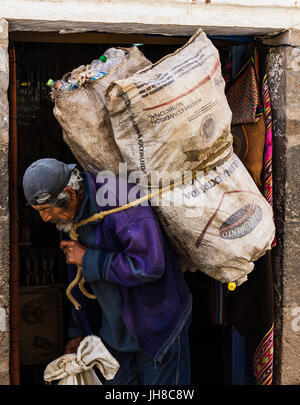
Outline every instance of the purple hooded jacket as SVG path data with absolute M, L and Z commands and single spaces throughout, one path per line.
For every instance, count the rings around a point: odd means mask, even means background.
M 132 207 L 121 212 L 108 215 L 102 221 L 78 228 L 80 242 L 87 247 L 83 260 L 83 275 L 86 281 L 97 296 L 97 284 L 103 280 L 116 285 L 120 296 L 122 317 L 127 327 L 136 340 L 140 348 L 156 360 L 160 361 L 187 322 L 191 312 L 191 295 L 185 281 L 169 243 L 160 226 L 152 207 L 150 205 Z M 100 211 L 115 208 L 115 205 L 102 207 L 97 204 L 97 190 L 99 199 L 99 193 L 104 183 L 97 183 L 95 177 L 83 172 L 85 192 L 89 197 L 89 215 Z M 84 297 L 77 290 L 76 298 L 81 300 L 82 308 L 80 316 L 84 318 L 89 316 L 93 324 L 97 316 L 95 302 Z M 116 205 L 118 206 L 119 187 L 124 186 L 124 179 L 117 178 Z M 128 190 L 133 186 L 127 183 Z M 93 333 L 93 330 L 87 332 Z

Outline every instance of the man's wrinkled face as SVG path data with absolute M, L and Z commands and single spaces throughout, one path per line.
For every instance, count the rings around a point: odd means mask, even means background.
M 72 221 L 74 218 L 73 212 L 68 209 L 59 207 L 52 206 L 51 204 L 45 204 L 43 205 L 39 205 L 31 206 L 37 211 L 38 211 L 41 217 L 44 222 L 50 222 L 56 224 L 63 224 Z
M 77 200 L 76 195 L 71 195 L 69 203 L 67 207 L 54 206 L 50 204 L 33 205 L 32 207 L 39 213 L 41 217 L 44 222 L 49 222 L 55 224 L 58 230 L 69 231 L 73 225 L 73 221 L 75 217 L 77 208 Z

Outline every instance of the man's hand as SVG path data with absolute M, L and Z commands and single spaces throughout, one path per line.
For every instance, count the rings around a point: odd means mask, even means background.
M 77 337 L 71 338 L 67 343 L 65 347 L 65 354 L 76 353 L 78 348 L 78 347 L 83 339 L 83 337 L 79 336 Z
M 64 240 L 60 242 L 60 247 L 63 251 L 66 257 L 66 262 L 69 264 L 74 264 L 78 266 L 82 266 L 82 262 L 84 254 L 86 250 L 86 248 L 78 242 L 76 241 L 68 241 Z

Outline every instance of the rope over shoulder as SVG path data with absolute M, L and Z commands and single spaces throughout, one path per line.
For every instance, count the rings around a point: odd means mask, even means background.
M 180 180 L 169 185 L 158 189 L 136 200 L 125 205 L 114 208 L 106 211 L 102 211 L 93 215 L 74 224 L 72 228 L 69 233 L 70 238 L 74 241 L 78 241 L 79 235 L 77 231 L 79 227 L 84 226 L 92 222 L 96 223 L 101 221 L 105 216 L 120 212 L 126 210 L 152 198 L 163 193 L 163 192 L 171 190 L 180 185 L 184 185 L 184 181 L 194 180 L 196 178 L 198 170 L 202 170 L 206 174 L 217 165 L 211 166 L 202 167 L 200 164 L 197 168 L 192 171 L 190 176 L 183 175 Z M 96 296 L 89 293 L 87 291 L 84 287 L 84 279 L 82 275 L 82 267 L 78 266 L 76 275 L 75 279 L 71 282 L 67 288 L 66 293 L 67 296 L 77 310 L 80 310 L 81 306 L 73 296 L 72 297 L 71 291 L 77 284 L 83 294 L 87 297 L 91 299 L 96 299 Z M 228 158 L 228 156 L 220 161 L 218 165 L 224 163 Z

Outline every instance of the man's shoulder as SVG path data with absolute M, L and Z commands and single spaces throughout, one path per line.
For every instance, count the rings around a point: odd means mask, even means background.
M 121 207 L 125 209 L 110 215 L 118 216 L 118 221 L 122 216 L 124 221 L 128 223 L 137 221 L 138 219 L 149 218 L 155 216 L 151 206 L 150 200 L 144 199 L 142 205 L 137 203 L 142 196 L 146 196 L 148 194 L 140 188 L 137 184 L 128 181 L 125 177 L 117 176 L 94 176 L 90 174 L 86 174 L 86 179 L 90 184 L 90 189 L 94 189 L 94 197 L 98 208 L 102 211 L 112 210 Z

